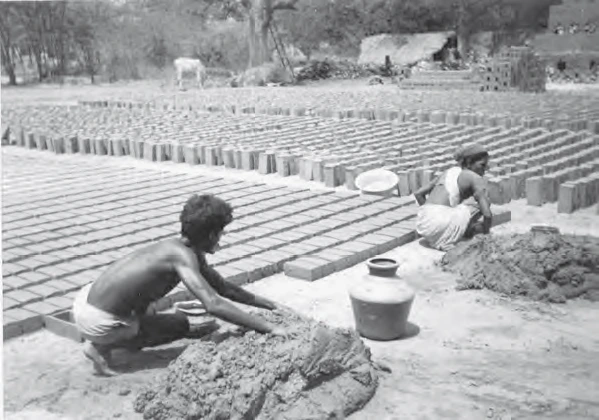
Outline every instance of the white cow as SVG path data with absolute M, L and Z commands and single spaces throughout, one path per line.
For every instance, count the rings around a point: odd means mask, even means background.
M 204 80 L 206 76 L 206 68 L 199 59 L 194 59 L 181 57 L 174 60 L 174 65 L 176 69 L 177 75 L 177 79 L 179 88 L 182 88 L 183 78 L 183 73 L 195 73 L 198 85 L 198 86 L 203 88 L 204 84 Z

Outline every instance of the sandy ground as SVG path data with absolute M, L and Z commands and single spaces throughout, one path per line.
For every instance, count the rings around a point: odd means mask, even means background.
M 372 401 L 351 419 L 564 419 L 599 419 L 599 329 L 597 325 L 599 306 L 583 301 L 573 301 L 563 306 L 509 299 L 487 291 L 454 291 L 455 278 L 440 271 L 435 265 L 442 255 L 415 242 L 385 254 L 401 261 L 399 274 L 418 291 L 411 315 L 411 337 L 393 342 L 375 342 L 367 340 L 374 358 L 389 365 L 394 371 L 383 376 L 380 388 Z M 184 349 L 189 340 L 134 354 L 116 354 L 117 369 L 123 373 L 117 378 L 100 378 L 91 374 L 91 368 L 81 353 L 80 345 L 45 331 L 36 333 L 4 343 L 4 401 L 7 419 L 76 419 L 141 418 L 132 411 L 131 403 L 138 388 L 164 369 Z M 296 280 L 279 274 L 250 285 L 251 290 L 280 301 L 307 315 L 336 326 L 352 328 L 354 323 L 347 289 L 365 274 L 366 267 L 362 264 L 312 283 Z M 557 215 L 551 206 L 534 209 L 520 201 L 508 205 L 513 212 L 514 222 L 497 228 L 494 233 L 500 235 L 526 231 L 532 223 L 551 222 L 565 232 L 599 236 L 599 227 L 591 208 L 571 216 Z
M 383 376 L 380 388 L 372 401 L 351 419 L 382 419 L 599 419 L 599 326 L 599 307 L 589 302 L 572 301 L 564 305 L 537 303 L 503 297 L 488 291 L 455 291 L 455 278 L 440 271 L 435 265 L 442 255 L 415 242 L 385 254 L 401 261 L 399 274 L 418 291 L 410 318 L 412 335 L 407 339 L 384 343 L 367 340 L 375 359 L 386 363 L 394 371 Z M 78 344 L 44 330 L 3 343 L 3 366 L 5 419 L 138 419 L 131 406 L 137 389 L 160 372 L 183 351 L 189 340 L 135 354 L 116 354 L 117 369 L 123 373 L 117 378 L 95 377 Z M 285 303 L 302 313 L 336 326 L 353 327 L 354 323 L 347 289 L 367 272 L 362 264 L 312 283 L 296 280 L 279 274 L 247 286 L 252 290 Z M 493 234 L 501 235 L 527 231 L 533 223 L 552 223 L 566 233 L 599 236 L 599 226 L 594 208 L 579 211 L 572 215 L 557 214 L 555 204 L 538 208 L 526 206 L 521 199 L 506 206 L 512 211 L 513 222 L 495 229 Z M 81 97 L 105 96 L 111 88 L 120 95 L 129 88 L 133 95 L 139 86 L 122 86 L 64 90 L 54 88 L 2 90 L 2 105 L 40 101 L 75 100 Z M 249 173 L 162 163 L 160 167 L 174 171 L 195 171 L 230 177 L 247 177 Z M 298 180 L 252 175 L 252 180 L 308 186 Z M 130 165 L 128 158 L 110 160 L 116 165 Z M 157 165 L 149 162 L 136 161 L 138 165 Z M 111 159 L 97 156 L 89 159 Z

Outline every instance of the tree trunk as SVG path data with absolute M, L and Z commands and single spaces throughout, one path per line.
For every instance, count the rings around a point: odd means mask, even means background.
M 270 22 L 272 18 L 273 11 L 272 4 L 272 0 L 253 0 L 249 13 L 248 26 L 248 43 L 250 55 L 250 67 L 254 67 L 259 66 L 271 60 L 268 47 L 268 39 Z
M 17 84 L 15 69 L 14 63 L 9 51 L 7 51 L 3 45 L 2 48 L 2 60 L 4 69 L 8 75 L 9 79 L 9 85 L 16 86 Z

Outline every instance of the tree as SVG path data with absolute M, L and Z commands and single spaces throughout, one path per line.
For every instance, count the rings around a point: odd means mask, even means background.
M 2 64 L 9 78 L 9 84 L 15 86 L 17 82 L 15 69 L 16 65 L 16 60 L 18 53 L 18 46 L 25 40 L 26 36 L 24 29 L 20 24 L 18 17 L 18 5 L 14 3 L 6 3 L 2 2 L 0 5 L 0 41 Z
M 299 0 L 241 0 L 241 4 L 245 8 L 248 18 L 248 36 L 249 58 L 249 67 L 256 67 L 272 60 L 268 45 L 268 35 L 275 12 L 283 10 L 297 10 L 296 5 Z

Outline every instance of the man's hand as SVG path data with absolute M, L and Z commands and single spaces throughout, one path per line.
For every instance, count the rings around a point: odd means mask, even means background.
M 288 338 L 290 334 L 285 328 L 279 327 L 278 327 L 273 328 L 273 329 L 270 334 L 271 334 L 278 337 Z
M 274 309 L 271 310 L 275 313 L 276 313 L 280 315 L 290 315 L 288 314 L 296 315 L 300 315 L 294 309 L 288 306 L 278 303 L 274 303 Z

